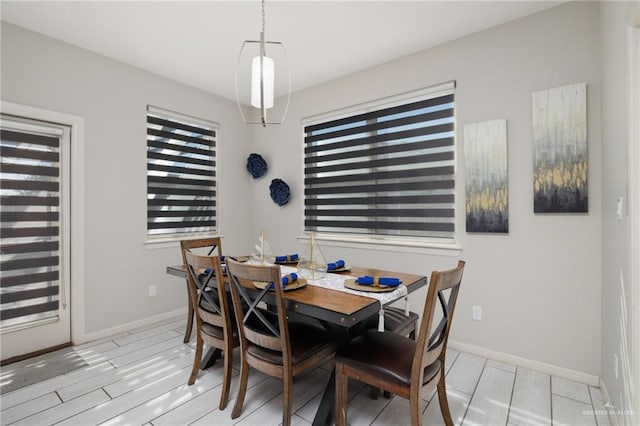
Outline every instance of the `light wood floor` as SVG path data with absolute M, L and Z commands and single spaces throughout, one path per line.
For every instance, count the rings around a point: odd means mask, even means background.
M 187 345 L 182 343 L 185 320 L 173 320 L 152 325 L 98 341 L 75 347 L 90 366 L 1 395 L 1 425 L 83 425 L 107 424 L 114 425 L 278 425 L 281 420 L 282 383 L 252 369 L 242 416 L 232 421 L 230 415 L 234 399 L 222 413 L 217 408 L 222 377 L 219 363 L 201 374 L 193 386 L 186 385 L 193 360 L 193 344 Z M 608 418 L 596 414 L 603 411 L 604 403 L 599 389 L 512 365 L 502 363 L 449 349 L 447 363 L 447 381 L 450 407 L 456 424 L 471 425 L 608 425 Z M 372 400 L 368 396 L 368 389 L 352 381 L 349 386 L 348 422 L 352 425 L 408 425 L 408 402 L 400 398 Z M 327 367 L 313 371 L 296 381 L 294 390 L 293 425 L 310 425 L 329 375 Z M 442 425 L 437 397 L 424 401 L 423 421 L 424 425 Z M 232 382 L 231 398 L 237 393 L 237 376 Z

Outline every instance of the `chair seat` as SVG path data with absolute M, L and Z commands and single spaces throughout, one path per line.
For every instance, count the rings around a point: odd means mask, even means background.
M 202 326 L 202 332 L 208 335 L 217 339 L 224 340 L 223 328 L 203 321 Z M 209 312 L 213 314 L 218 314 L 218 313 L 207 300 L 203 298 L 200 302 L 200 309 Z M 232 336 L 233 340 L 237 343 L 239 334 L 238 333 L 237 325 L 235 321 L 231 321 Z M 218 296 L 217 292 L 210 291 L 210 293 L 213 300 L 218 301 Z M 231 304 L 231 300 L 229 300 L 229 304 L 230 310 L 229 315 L 233 316 L 233 309 Z
M 419 315 L 411 310 L 408 316 L 405 313 L 404 309 L 396 307 L 384 307 L 384 325 L 385 331 L 387 331 L 405 336 L 415 333 L 416 325 Z M 373 315 L 363 322 L 363 328 L 367 330 L 372 329 L 377 329 L 379 320 L 378 315 Z
M 208 335 L 217 339 L 223 340 L 224 338 L 223 328 L 207 323 L 202 322 L 202 332 Z M 232 324 L 232 336 L 233 340 L 237 343 L 238 339 L 238 331 L 234 321 Z
M 419 319 L 419 315 L 415 312 L 409 310 L 409 315 L 405 315 L 404 309 L 393 307 L 387 307 L 384 309 L 385 315 L 385 329 L 394 333 L 405 336 L 415 332 L 417 320 Z
M 407 337 L 389 332 L 379 332 L 371 330 L 352 340 L 350 344 L 335 355 L 336 362 L 341 362 L 348 366 L 352 366 L 363 372 L 376 376 L 381 380 L 401 386 L 409 386 L 411 381 L 411 370 L 417 342 Z M 425 368 L 423 384 L 427 382 L 435 376 L 440 368 L 440 361 L 438 360 Z
M 205 297 L 202 297 L 200 300 L 199 307 L 209 312 L 219 315 L 219 311 L 218 313 L 216 308 L 215 310 Z M 219 299 L 217 289 L 207 287 L 206 292 L 211 299 L 219 305 Z M 230 307 L 232 305 L 231 294 L 227 294 L 227 299 Z M 231 314 L 233 318 L 233 310 Z
M 290 320 L 288 324 L 292 358 L 292 364 L 295 365 L 307 359 L 333 344 L 328 334 L 322 327 L 305 322 L 292 321 Z M 283 365 L 283 361 L 282 352 L 270 350 L 249 343 L 248 352 L 257 358 L 270 363 L 278 365 Z

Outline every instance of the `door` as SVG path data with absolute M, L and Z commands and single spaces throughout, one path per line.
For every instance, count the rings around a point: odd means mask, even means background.
M 5 360 L 71 342 L 70 287 L 70 225 L 69 216 L 70 163 L 70 127 L 11 116 L 3 114 L 0 121 L 1 132 L 0 153 L 0 221 L 1 225 L 0 242 L 0 306 L 1 360 Z

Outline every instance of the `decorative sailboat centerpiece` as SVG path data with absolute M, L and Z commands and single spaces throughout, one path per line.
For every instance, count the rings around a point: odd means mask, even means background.
M 274 264 L 276 258 L 265 236 L 264 231 L 261 231 L 258 240 L 250 257 L 250 263 L 260 265 L 270 264 Z
M 297 266 L 299 275 L 307 279 L 316 280 L 324 278 L 327 272 L 327 262 L 320 248 L 315 239 L 315 234 L 311 232 L 309 243 L 303 250 Z

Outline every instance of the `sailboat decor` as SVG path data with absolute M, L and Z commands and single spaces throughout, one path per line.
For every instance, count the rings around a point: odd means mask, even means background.
M 315 238 L 315 234 L 311 233 L 308 245 L 303 250 L 301 254 L 300 260 L 298 263 L 298 271 L 301 276 L 308 279 L 316 280 L 324 278 L 327 272 L 327 262 Z
M 253 264 L 264 265 L 275 264 L 275 257 L 274 253 L 269 244 L 265 236 L 264 231 L 261 231 L 250 257 L 250 263 Z

